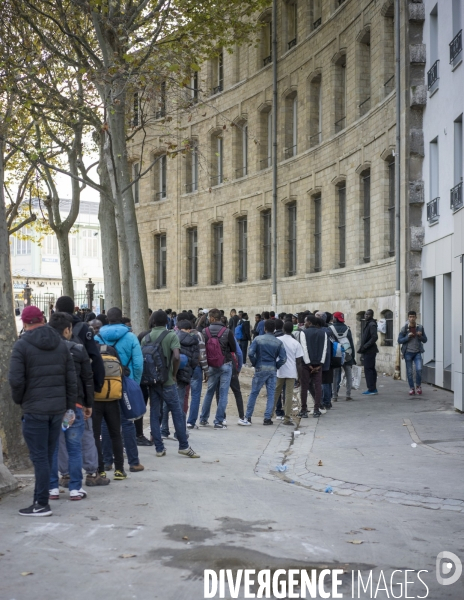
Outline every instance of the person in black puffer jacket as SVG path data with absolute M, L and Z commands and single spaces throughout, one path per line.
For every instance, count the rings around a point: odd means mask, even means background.
M 73 359 L 63 338 L 52 328 L 44 325 L 41 310 L 34 306 L 26 306 L 21 315 L 25 332 L 14 344 L 10 361 L 9 378 L 13 401 L 20 406 L 23 412 L 23 435 L 30 452 L 30 457 L 35 469 L 35 479 L 34 502 L 30 507 L 19 510 L 22 516 L 48 516 L 52 514 L 49 504 L 49 486 L 52 458 L 58 439 L 64 414 L 69 409 L 74 410 L 77 398 L 77 381 Z
M 347 351 L 345 355 L 345 361 L 341 368 L 334 369 L 333 396 L 333 400 L 338 401 L 338 394 L 340 386 L 341 376 L 341 371 L 343 368 L 346 378 L 346 400 L 348 401 L 352 400 L 351 394 L 352 388 L 352 366 L 356 365 L 355 354 L 355 348 L 351 330 L 345 323 L 345 317 L 343 313 L 338 311 L 333 314 L 333 324 L 329 325 L 329 329 L 332 331 L 334 338 L 341 342 L 342 339 L 346 338 L 350 344 L 349 352 Z
M 375 364 L 376 360 L 376 355 L 379 351 L 376 343 L 378 338 L 377 327 L 377 322 L 374 318 L 374 313 L 372 309 L 368 309 L 365 313 L 365 326 L 361 338 L 361 343 L 358 352 L 362 357 L 367 388 L 369 388 L 362 395 L 377 395 L 378 391 L 376 387 L 377 379 L 377 373 Z

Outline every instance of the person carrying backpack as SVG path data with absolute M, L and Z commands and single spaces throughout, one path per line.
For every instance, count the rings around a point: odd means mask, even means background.
M 243 357 L 244 363 L 246 361 L 248 346 L 251 341 L 251 327 L 248 315 L 247 313 L 243 313 L 241 318 L 235 330 L 235 337 L 239 344 Z
M 341 368 L 334 369 L 333 396 L 333 401 L 338 401 L 338 394 L 340 386 L 342 368 L 346 378 L 346 401 L 351 401 L 352 383 L 352 366 L 356 365 L 355 354 L 355 348 L 351 330 L 345 323 L 345 318 L 343 313 L 338 311 L 333 313 L 333 322 L 329 327 L 333 336 L 343 347 L 345 351 L 345 355 L 344 363 Z
M 214 421 L 214 429 L 226 429 L 227 425 L 223 424 L 228 400 L 228 395 L 232 374 L 232 353 L 237 353 L 237 346 L 234 335 L 231 330 L 221 324 L 221 312 L 217 309 L 211 309 L 208 314 L 210 325 L 203 330 L 205 341 L 207 362 L 209 366 L 208 375 L 208 386 L 206 394 L 204 398 L 200 418 L 200 426 L 209 426 L 208 420 L 210 413 L 213 397 L 219 380 L 220 388 L 219 401 Z
M 200 458 L 189 445 L 184 415 L 179 398 L 176 383 L 176 378 L 180 363 L 180 342 L 175 332 L 167 329 L 168 319 L 166 312 L 159 310 L 152 313 L 149 322 L 150 332 L 141 340 L 143 359 L 143 370 L 142 383 L 148 386 L 150 398 L 150 416 L 151 434 L 155 445 L 157 457 L 162 457 L 166 455 L 166 451 L 162 438 L 160 424 L 160 417 L 161 407 L 165 404 L 170 411 L 179 445 L 178 453 L 189 458 Z
M 415 311 L 411 310 L 408 313 L 408 322 L 402 328 L 398 337 L 398 343 L 402 345 L 401 349 L 402 355 L 406 362 L 407 377 L 410 388 L 409 395 L 412 396 L 416 394 L 421 395 L 422 393 L 421 383 L 422 369 L 422 354 L 425 352 L 423 344 L 427 342 L 427 338 L 423 326 L 416 321 L 417 316 Z M 416 388 L 414 387 L 413 370 L 413 362 L 416 370 Z

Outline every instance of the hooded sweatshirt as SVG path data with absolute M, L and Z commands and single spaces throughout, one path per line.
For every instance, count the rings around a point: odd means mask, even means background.
M 101 327 L 99 334 L 95 336 L 95 340 L 102 344 L 106 344 L 114 347 L 118 353 L 123 367 L 128 367 L 130 373 L 129 377 L 139 383 L 143 372 L 143 357 L 140 345 L 137 337 L 130 330 L 126 325 L 120 324 L 112 324 Z
M 65 341 L 54 329 L 46 325 L 25 332 L 14 344 L 10 361 L 9 380 L 14 402 L 20 405 L 24 413 L 51 415 L 63 415 L 69 408 L 74 410 L 77 398 L 77 382 L 74 362 Z

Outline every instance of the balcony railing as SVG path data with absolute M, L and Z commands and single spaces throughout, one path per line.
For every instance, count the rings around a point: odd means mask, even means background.
M 270 54 L 270 55 L 264 58 L 263 61 L 263 66 L 267 66 L 267 65 L 272 63 L 272 54 Z
M 292 40 L 288 42 L 288 48 L 289 50 L 294 47 L 296 46 L 297 42 L 296 38 L 292 39 Z
M 388 95 L 395 89 L 395 75 L 392 75 L 384 84 L 385 95 L 387 96 Z
M 163 189 L 163 190 L 155 194 L 156 200 L 159 201 L 166 198 L 167 197 L 166 193 L 166 189 Z
M 427 221 L 431 224 L 437 222 L 439 219 L 439 197 L 437 197 L 427 203 Z
M 221 184 L 223 183 L 223 179 L 222 175 L 218 175 L 210 177 L 211 184 L 212 186 L 216 186 Z
M 260 165 L 261 169 L 265 169 L 270 167 L 272 163 L 272 159 L 270 156 L 260 160 Z
M 297 146 L 295 145 L 290 147 L 284 148 L 284 159 L 287 159 L 292 157 L 296 155 L 297 153 Z
M 429 91 L 433 91 L 437 87 L 437 83 L 439 79 L 438 70 L 439 60 L 437 60 L 432 66 L 429 70 L 427 75 L 428 79 L 428 89 Z
M 213 87 L 213 95 L 217 94 L 223 91 L 223 84 L 219 84 L 218 86 Z
M 320 16 L 320 18 L 315 21 L 314 20 L 313 26 L 314 31 L 316 29 L 320 26 L 322 22 L 322 18 Z
M 463 196 L 462 191 L 463 183 L 461 182 L 450 190 L 450 206 L 453 211 L 460 209 L 463 205 Z
M 454 65 L 462 52 L 462 30 L 460 30 L 453 39 L 449 45 L 450 49 L 450 62 Z
M 246 176 L 247 174 L 247 167 L 245 166 L 238 168 L 235 170 L 236 178 L 240 178 Z
M 346 126 L 346 116 L 343 116 L 343 117 L 335 122 L 335 132 L 337 133 L 343 130 Z
M 192 183 L 185 184 L 185 193 L 189 194 L 194 192 L 197 191 L 197 183 L 195 182 L 190 182 Z
M 310 147 L 312 147 L 317 145 L 321 143 L 321 132 L 319 132 L 315 134 L 311 136 L 310 135 L 309 141 L 310 139 Z
M 369 97 L 359 104 L 360 114 L 363 115 L 367 113 L 370 109 L 370 102 L 371 98 Z

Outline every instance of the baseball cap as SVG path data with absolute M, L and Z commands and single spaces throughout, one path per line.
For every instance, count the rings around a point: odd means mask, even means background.
M 344 314 L 341 312 L 334 312 L 333 315 L 333 317 L 337 318 L 338 321 L 343 322 L 345 321 Z
M 21 314 L 21 319 L 24 324 L 28 324 L 43 323 L 43 316 L 42 312 L 38 307 L 34 306 L 26 306 L 23 310 Z

